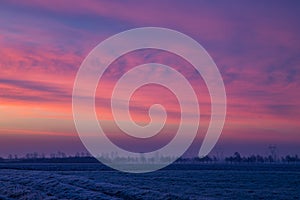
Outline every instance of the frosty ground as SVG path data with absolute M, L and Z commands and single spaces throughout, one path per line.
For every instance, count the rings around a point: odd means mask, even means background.
M 286 164 L 282 165 L 278 164 L 241 165 L 225 164 L 191 165 L 174 165 L 165 169 L 151 173 L 141 174 L 132 174 L 124 173 L 108 169 L 97 163 L 78 163 L 74 164 L 70 163 L 54 163 L 50 164 L 46 163 L 35 164 L 29 163 L 2 163 L 0 166 L 0 199 L 28 199 L 32 200 L 37 199 L 108 199 L 171 199 L 300 199 L 300 166 Z

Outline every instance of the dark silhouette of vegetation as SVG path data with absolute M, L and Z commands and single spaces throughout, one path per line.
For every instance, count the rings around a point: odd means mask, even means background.
M 280 158 L 271 154 L 272 155 L 264 156 L 258 155 L 242 156 L 239 152 L 235 152 L 232 156 L 226 157 L 222 160 L 214 156 L 206 156 L 202 158 L 197 157 L 191 158 L 178 158 L 174 163 L 181 164 L 186 164 L 209 163 L 227 163 L 231 164 L 242 163 L 300 163 L 300 158 L 296 155 L 288 155 Z M 28 153 L 23 157 L 19 157 L 16 155 L 8 155 L 7 159 L 1 158 L 0 156 L 0 162 L 11 162 L 18 163 L 16 162 L 27 163 L 96 163 L 99 161 L 88 153 L 84 152 L 79 152 L 72 156 L 69 156 L 62 152 L 58 151 L 57 153 L 51 153 L 48 157 L 44 154 L 39 154 L 36 152 L 32 153 Z M 175 159 L 174 157 L 159 155 L 157 155 L 152 158 L 146 158 L 142 155 L 138 158 L 123 157 L 119 157 L 116 153 L 102 155 L 101 159 L 105 159 L 107 161 L 111 161 L 123 163 L 153 163 L 160 162 L 165 163 Z
M 259 155 L 243 156 L 243 157 L 237 152 L 235 152 L 233 156 L 227 157 L 225 158 L 225 162 L 236 163 L 275 163 L 279 163 L 279 162 L 283 163 L 300 162 L 298 155 L 293 156 L 289 155 L 285 156 L 286 157 L 281 157 L 281 159 L 279 159 L 273 158 L 275 157 L 271 155 L 263 157 L 264 156 Z

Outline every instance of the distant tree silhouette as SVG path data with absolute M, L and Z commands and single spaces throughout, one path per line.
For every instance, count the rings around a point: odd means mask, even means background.
M 282 158 L 282 160 L 289 163 L 292 162 L 300 162 L 300 160 L 298 156 L 298 155 L 293 156 L 289 155 L 288 155 L 284 158 Z
M 274 156 L 274 153 L 267 156 L 255 155 L 246 156 L 242 156 L 239 152 L 235 152 L 232 156 L 227 157 L 226 156 L 224 160 L 220 160 L 220 156 L 206 156 L 202 158 L 197 157 L 191 158 L 183 157 L 177 158 L 175 163 L 183 164 L 212 163 L 216 163 L 225 161 L 227 163 L 300 163 L 300 159 L 298 155 L 287 155 L 280 158 L 278 155 Z M 39 154 L 36 152 L 31 153 L 27 153 L 24 157 L 19 157 L 15 155 L 10 154 L 4 159 L 0 157 L 0 162 L 60 162 L 64 163 L 77 162 L 96 162 L 98 161 L 87 152 L 79 152 L 72 156 L 67 155 L 63 152 L 59 151 L 56 153 L 52 153 L 47 156 L 43 153 Z M 176 159 L 175 158 L 174 156 L 166 156 L 158 154 L 154 154 L 153 157 L 145 157 L 144 154 L 140 154 L 140 156 L 136 157 L 123 157 L 119 156 L 115 151 L 111 153 L 103 153 L 98 157 L 107 162 L 130 163 L 166 163 Z
M 243 160 L 240 154 L 241 153 L 235 152 L 234 155 L 229 157 L 225 158 L 225 161 L 233 163 L 234 162 L 241 162 Z
M 13 158 L 12 154 L 9 154 L 8 157 L 9 160 L 12 160 Z
M 239 162 L 243 161 L 242 160 L 240 153 L 236 152 L 234 154 L 234 161 Z

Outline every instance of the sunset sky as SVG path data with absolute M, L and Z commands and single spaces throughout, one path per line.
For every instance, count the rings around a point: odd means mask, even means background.
M 227 95 L 227 116 L 222 134 L 214 150 L 230 154 L 236 151 L 246 154 L 258 153 L 267 154 L 269 145 L 277 145 L 280 155 L 300 153 L 300 23 L 300 2 L 294 1 L 139 1 L 79 1 L 64 0 L 40 1 L 36 0 L 18 1 L 10 1 L 0 0 L 0 146 L 0 156 L 11 154 L 23 155 L 33 151 L 49 153 L 63 151 L 70 155 L 85 150 L 76 132 L 72 114 L 72 90 L 77 71 L 84 59 L 93 48 L 105 39 L 122 31 L 134 28 L 150 26 L 161 27 L 177 30 L 193 38 L 205 48 L 217 65 L 223 78 Z M 114 62 L 101 80 L 97 91 L 96 108 L 99 119 L 107 131 L 122 140 L 113 122 L 108 101 L 114 85 L 123 73 L 136 66 L 144 63 L 155 62 L 171 66 L 187 77 L 197 94 L 201 113 L 201 118 L 198 136 L 190 150 L 191 154 L 199 149 L 210 118 L 210 100 L 205 84 L 189 63 L 174 54 L 156 50 L 149 49 L 130 53 L 121 57 Z M 148 110 L 149 106 L 155 103 L 161 103 L 168 111 L 167 126 L 155 143 L 159 146 L 172 137 L 173 131 L 177 126 L 180 114 L 177 99 L 166 89 L 156 85 L 142 87 L 133 95 L 131 104 L 132 118 L 139 124 L 149 123 Z M 154 71 L 159 76 L 164 76 L 166 80 L 175 81 L 164 72 Z

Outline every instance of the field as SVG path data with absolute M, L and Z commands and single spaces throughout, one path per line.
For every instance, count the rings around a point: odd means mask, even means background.
M 39 199 L 121 199 L 230 199 L 300 199 L 300 165 L 288 164 L 283 165 L 279 164 L 261 164 L 257 165 L 239 164 L 210 164 L 184 165 L 178 164 L 156 172 L 144 174 L 133 174 L 123 173 L 106 168 L 97 163 L 55 164 L 39 163 L 41 164 L 19 163 L 0 163 L 0 200 L 19 199 L 28 199 L 32 200 Z

